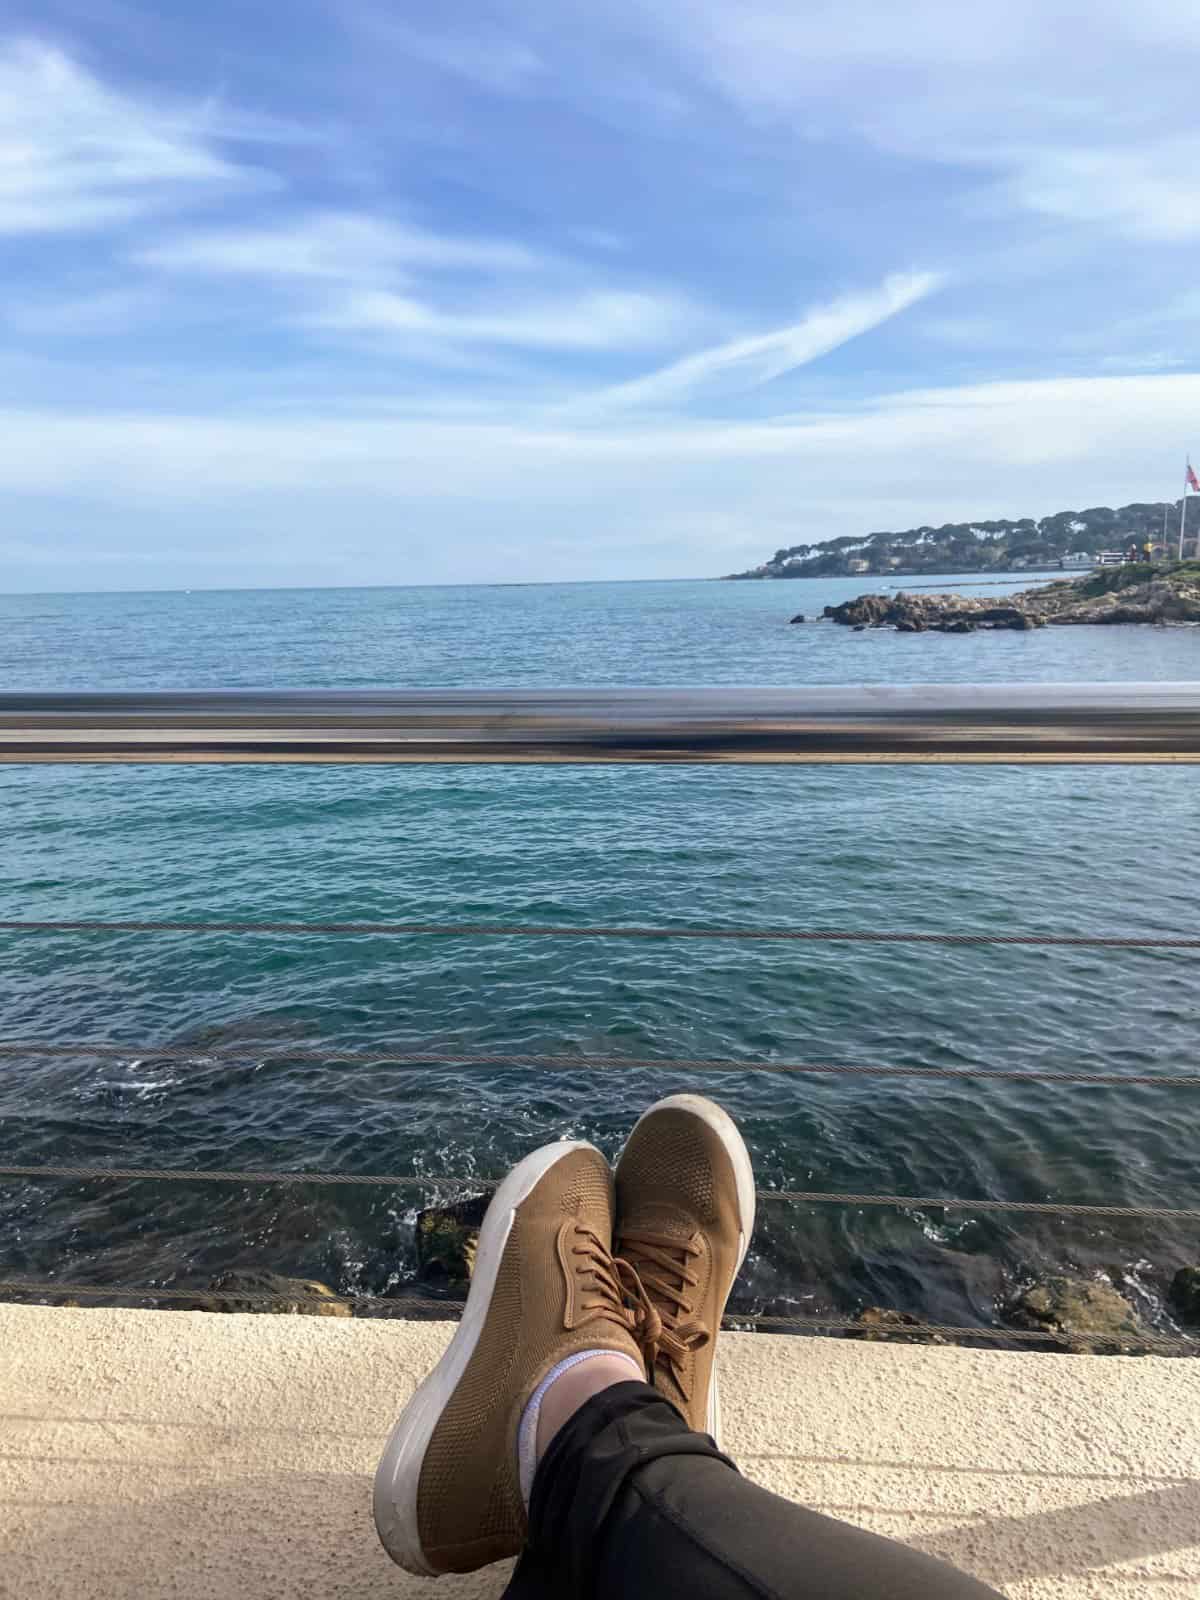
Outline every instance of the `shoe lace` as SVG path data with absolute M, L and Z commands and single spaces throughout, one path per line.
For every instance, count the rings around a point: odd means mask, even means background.
M 621 1237 L 622 1257 L 615 1263 L 623 1284 L 636 1283 L 638 1295 L 645 1310 L 636 1331 L 650 1372 L 664 1365 L 686 1401 L 691 1398 L 687 1373 L 688 1357 L 709 1343 L 712 1332 L 697 1318 L 692 1303 L 692 1293 L 700 1282 L 690 1263 L 703 1253 L 694 1241 L 650 1230 L 626 1230 Z
M 559 1234 L 559 1251 L 574 1276 L 576 1288 L 571 1325 L 577 1329 L 602 1320 L 613 1323 L 632 1336 L 644 1351 L 646 1335 L 656 1335 L 659 1324 L 658 1315 L 636 1273 L 625 1261 L 616 1259 L 600 1237 L 586 1223 L 566 1223 Z

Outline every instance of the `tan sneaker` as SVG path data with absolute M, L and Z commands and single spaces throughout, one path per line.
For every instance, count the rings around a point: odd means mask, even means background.
M 517 1437 L 522 1409 L 541 1379 L 556 1363 L 580 1350 L 609 1349 L 631 1357 L 646 1370 L 633 1330 L 647 1311 L 628 1309 L 612 1260 L 613 1178 L 606 1160 L 590 1143 L 559 1142 L 532 1153 L 508 1174 L 491 1202 L 481 1228 L 471 1286 L 460 1325 L 439 1364 L 417 1390 L 395 1426 L 375 1476 L 373 1505 L 376 1527 L 387 1552 L 402 1568 L 419 1575 L 470 1571 L 517 1553 L 527 1537 L 527 1518 L 518 1478 Z
M 637 1123 L 616 1167 L 617 1223 L 615 1253 L 634 1269 L 661 1322 L 661 1329 L 648 1328 L 643 1342 L 652 1382 L 680 1411 L 692 1429 L 719 1437 L 720 1415 L 714 1368 L 715 1343 L 727 1299 L 747 1250 L 754 1223 L 755 1193 L 751 1160 L 734 1121 L 717 1104 L 699 1095 L 679 1094 L 656 1103 Z

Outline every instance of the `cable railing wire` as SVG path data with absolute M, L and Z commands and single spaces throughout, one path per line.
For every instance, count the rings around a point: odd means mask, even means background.
M 0 1177 L 92 1181 L 156 1181 L 363 1187 L 381 1186 L 412 1189 L 469 1188 L 482 1193 L 492 1192 L 501 1180 L 468 1174 L 424 1173 L 355 1173 L 315 1171 L 202 1169 L 78 1165 L 0 1164 Z M 917 1196 L 765 1188 L 756 1190 L 758 1201 L 879 1208 L 965 1210 L 983 1213 L 1031 1213 L 1129 1219 L 1162 1219 L 1200 1221 L 1200 1209 L 1101 1205 L 1082 1203 L 991 1200 L 973 1197 Z
M 1193 1356 L 1200 1355 L 1200 1345 L 1187 1338 L 1140 1331 L 1129 1337 L 1091 1332 L 1032 1330 L 916 1322 L 878 1323 L 865 1324 L 857 1319 L 799 1315 L 742 1315 L 736 1311 L 725 1316 L 724 1325 L 734 1330 L 743 1325 L 854 1333 L 873 1340 L 880 1335 L 886 1338 L 921 1336 L 961 1340 L 976 1339 L 987 1341 L 1070 1346 L 1082 1344 L 1108 1346 L 1119 1343 L 1123 1351 L 1145 1350 Z
M 283 921 L 235 922 L 61 920 L 0 919 L 0 931 L 19 933 L 154 933 L 282 935 L 579 938 L 740 940 L 811 943 L 929 944 L 943 946 L 1015 946 L 1134 949 L 1200 949 L 1200 935 L 1095 935 L 1040 933 L 885 931 L 603 926 L 512 925 L 492 923 L 297 922 Z
M 316 1311 L 337 1308 L 368 1311 L 383 1317 L 404 1317 L 420 1312 L 451 1319 L 461 1315 L 465 1301 L 416 1296 L 274 1294 L 254 1291 L 199 1289 L 145 1285 L 95 1285 L 52 1280 L 0 1279 L 0 1296 L 17 1294 L 46 1297 L 88 1299 L 145 1299 L 185 1305 L 256 1306 L 265 1309 L 311 1305 Z M 936 1337 L 1027 1344 L 1112 1346 L 1116 1342 L 1123 1351 L 1142 1350 L 1200 1356 L 1200 1344 L 1185 1338 L 1140 1330 L 1128 1335 L 1074 1330 L 1033 1330 L 915 1322 L 866 1323 L 854 1318 L 800 1314 L 763 1314 L 733 1310 L 725 1312 L 723 1326 L 731 1330 L 759 1327 L 852 1333 L 874 1340 L 878 1337 L 907 1339 Z
M 697 736 L 696 707 L 674 708 L 675 717 L 690 716 L 664 740 L 662 729 L 623 731 L 627 749 L 615 740 L 608 703 L 596 728 L 597 708 L 575 707 L 571 713 L 583 721 L 572 733 L 574 744 L 547 743 L 547 731 L 534 716 L 520 751 L 513 746 L 513 707 L 488 706 L 490 740 L 505 743 L 500 753 L 469 744 L 448 751 L 438 744 L 407 748 L 388 743 L 384 735 L 411 739 L 428 728 L 409 724 L 415 716 L 446 719 L 446 710 L 427 702 L 368 707 L 388 727 L 357 728 L 360 744 L 335 750 L 321 747 L 312 727 L 301 729 L 307 744 L 281 742 L 273 720 L 267 729 L 261 708 L 241 706 L 262 746 L 246 747 L 243 725 L 214 746 L 210 727 L 174 748 L 150 752 L 156 758 L 265 759 L 265 752 L 288 759 L 494 759 L 518 756 L 522 759 L 677 759 L 877 759 L 882 755 L 878 733 L 857 726 L 831 740 L 817 738 L 805 722 L 782 737 L 779 732 L 744 726 L 746 707 L 719 705 L 711 696 L 704 704 L 703 741 Z M 954 947 L 1006 947 L 1151 950 L 1200 950 L 1200 935 L 1090 935 L 1069 933 L 880 931 L 831 929 L 626 927 L 397 922 L 239 922 L 59 920 L 0 919 L 1 932 L 56 934 L 317 935 L 344 936 L 759 941 L 810 945 L 849 943 Z M 837 1063 L 750 1062 L 701 1060 L 646 1061 L 622 1057 L 532 1056 L 523 1053 L 471 1054 L 442 1051 L 370 1053 L 312 1049 L 225 1052 L 178 1046 L 132 1050 L 124 1045 L 0 1041 L 0 1057 L 38 1056 L 194 1060 L 312 1061 L 367 1064 L 545 1067 L 571 1071 L 622 1068 L 973 1079 L 987 1078 L 1052 1083 L 1196 1087 L 1200 1078 L 1192 1075 L 1126 1074 Z M 0 1294 L 82 1299 L 132 1299 L 180 1305 L 250 1306 L 371 1311 L 375 1315 L 461 1315 L 461 1302 L 423 1297 L 281 1295 L 149 1286 L 105 1285 L 12 1279 L 0 1280 Z M 215 1183 L 492 1189 L 496 1183 L 469 1174 L 365 1173 L 13 1164 L 0 1167 L 0 1177 L 34 1180 L 211 1182 Z M 1104 1334 L 972 1327 L 910 1321 L 866 1326 L 855 1318 L 732 1312 L 725 1325 L 853 1334 L 868 1338 L 948 1338 L 1018 1344 L 1090 1347 L 1119 1345 L 1121 1349 L 1200 1354 L 1200 1343 L 1147 1332 L 1118 1340 Z M 945 707 L 935 708 L 933 723 L 902 727 L 902 745 L 885 753 L 892 759 L 1114 759 L 1110 726 L 1098 740 L 1094 705 L 1079 712 L 1089 737 L 1081 739 L 1074 721 L 1067 731 L 1061 711 L 1055 711 L 1055 746 L 1043 748 L 1013 734 L 1011 705 L 1002 720 L 1000 742 L 985 750 L 980 742 L 979 691 L 970 690 L 968 741 L 943 746 Z M 759 1200 L 798 1204 L 997 1213 L 1023 1213 L 1115 1219 L 1200 1220 L 1198 1209 L 767 1189 L 758 1191 Z M 1152 750 L 1147 739 L 1145 706 L 1106 709 L 1110 720 L 1120 708 L 1130 730 L 1118 759 L 1199 759 L 1191 703 L 1155 709 L 1159 719 L 1183 718 L 1186 728 Z M 90 747 L 63 745 L 62 716 L 81 713 L 77 697 L 69 704 L 50 708 L 58 717 L 50 744 L 17 749 L 15 759 L 147 759 L 146 749 L 87 723 Z M 887 709 L 868 697 L 868 705 L 836 708 L 838 717 L 879 720 Z M 316 708 L 290 703 L 287 715 L 312 722 L 317 711 L 328 722 L 327 696 Z M 101 722 L 130 707 L 96 703 L 82 709 Z M 714 740 L 710 722 L 717 713 L 724 717 L 722 738 Z M 912 722 L 913 708 L 890 707 L 893 721 L 899 709 Z M 232 701 L 215 709 L 229 722 Z M 277 700 L 268 718 L 278 720 L 283 702 Z M 176 707 L 184 721 L 197 707 Z M 1033 713 L 1045 721 L 1045 707 L 1038 702 Z M 930 707 L 914 708 L 928 720 Z M 811 721 L 813 707 L 802 708 Z
M 106 1060 L 156 1060 L 199 1063 L 252 1061 L 257 1066 L 303 1062 L 369 1067 L 447 1065 L 475 1068 L 523 1068 L 554 1071 L 629 1070 L 730 1073 L 750 1072 L 826 1076 L 885 1076 L 954 1080 L 1000 1080 L 1017 1082 L 1105 1086 L 1200 1087 L 1200 1075 L 1160 1073 L 1145 1074 L 1055 1070 L 1048 1072 L 1001 1068 L 938 1067 L 864 1063 L 782 1062 L 728 1058 L 663 1058 L 512 1052 L 461 1052 L 432 1049 L 401 1051 L 367 1052 L 305 1046 L 267 1051 L 247 1047 L 231 1050 L 200 1046 L 182 1047 L 78 1041 L 53 1042 L 0 1040 L 0 1058 L 68 1059 L 85 1055 Z

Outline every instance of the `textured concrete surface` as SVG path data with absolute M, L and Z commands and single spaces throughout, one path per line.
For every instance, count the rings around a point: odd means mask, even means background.
M 393 1568 L 376 1543 L 369 1512 L 369 1484 L 379 1450 L 396 1412 L 450 1335 L 449 1325 L 293 1317 L 0 1306 L 0 1593 L 6 1597 L 204 1600 L 234 1594 L 252 1600 L 498 1596 L 504 1569 L 432 1585 Z M 753 1478 L 810 1506 L 949 1558 L 989 1580 L 1014 1600 L 1139 1600 L 1200 1595 L 1200 1362 L 1000 1353 L 725 1334 L 720 1355 L 728 1447 Z

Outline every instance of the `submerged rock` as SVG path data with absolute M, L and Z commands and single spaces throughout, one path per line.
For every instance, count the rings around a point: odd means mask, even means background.
M 1184 1322 L 1200 1324 L 1200 1267 L 1190 1266 L 1178 1269 L 1170 1285 L 1169 1296 L 1172 1305 Z
M 1064 1274 L 1045 1278 L 1018 1292 L 1004 1309 L 1008 1320 L 1018 1328 L 1064 1335 L 1063 1347 L 1075 1353 L 1124 1353 L 1137 1348 L 1140 1337 L 1145 1331 L 1132 1304 L 1107 1283 Z
M 339 1302 L 336 1291 L 323 1282 L 287 1277 L 264 1271 L 244 1271 L 234 1270 L 214 1278 L 208 1287 L 222 1297 L 215 1302 L 209 1301 L 202 1304 L 201 1309 L 237 1313 L 264 1312 L 276 1314 L 297 1314 L 338 1317 L 350 1317 L 352 1313 L 350 1305 Z M 265 1305 L 255 1296 L 274 1296 L 276 1303 Z
M 903 1344 L 925 1344 L 944 1345 L 948 1342 L 942 1335 L 917 1332 L 905 1334 L 885 1330 L 920 1327 L 920 1319 L 910 1314 L 892 1309 L 873 1306 L 862 1309 L 855 1319 L 862 1330 L 847 1330 L 847 1338 Z
M 479 1232 L 490 1198 L 486 1195 L 478 1195 L 445 1205 L 426 1208 L 416 1218 L 415 1243 L 418 1274 L 426 1283 L 441 1285 L 468 1281 L 473 1270 Z

